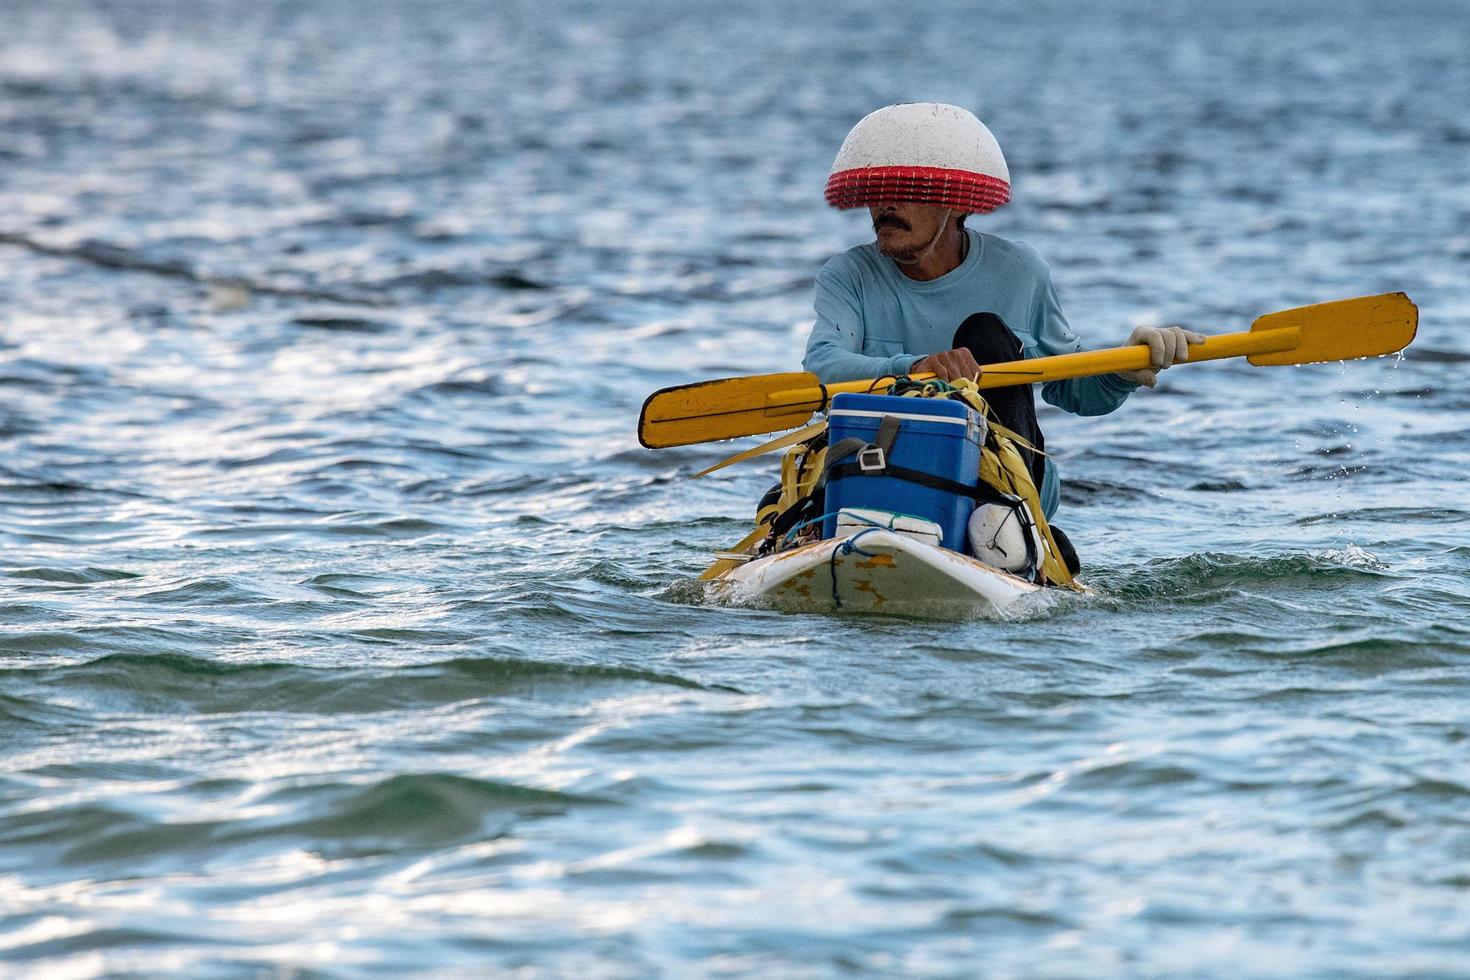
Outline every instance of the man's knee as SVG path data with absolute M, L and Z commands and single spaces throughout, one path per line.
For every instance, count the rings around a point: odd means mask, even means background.
M 979 364 L 996 363 L 1020 359 L 1022 355 L 1022 348 L 1019 341 L 1000 317 L 990 312 L 974 313 L 964 321 L 956 331 L 953 342 L 954 348 L 967 347 Z

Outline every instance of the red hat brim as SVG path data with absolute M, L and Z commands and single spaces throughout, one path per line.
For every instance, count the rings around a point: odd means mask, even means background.
M 1010 197 L 1010 186 L 1007 181 L 988 175 L 964 170 L 907 166 L 888 166 L 844 170 L 831 174 L 826 186 L 825 198 L 834 208 L 845 209 L 873 206 L 885 203 L 913 203 L 954 209 L 969 213 L 987 213 L 1007 203 Z

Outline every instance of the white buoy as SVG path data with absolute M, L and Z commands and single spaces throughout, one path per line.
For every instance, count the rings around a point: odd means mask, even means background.
M 987 502 L 976 507 L 968 522 L 968 534 L 971 553 L 981 562 L 1004 571 L 1019 572 L 1027 570 L 1032 556 L 1042 554 L 1041 537 L 1034 523 L 1027 518 L 1021 509 Z M 1028 533 L 1031 539 L 1031 548 L 1026 547 Z

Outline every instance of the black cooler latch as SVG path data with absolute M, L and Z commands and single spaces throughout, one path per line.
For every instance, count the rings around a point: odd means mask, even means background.
M 854 437 L 843 439 L 829 449 L 825 468 L 830 472 L 843 459 L 856 452 L 858 471 L 864 475 L 881 476 L 888 468 L 887 457 L 892 451 L 900 430 L 901 420 L 893 416 L 883 415 L 875 437 L 871 444 Z

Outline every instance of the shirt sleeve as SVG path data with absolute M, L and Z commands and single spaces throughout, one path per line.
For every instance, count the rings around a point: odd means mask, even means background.
M 1094 416 L 1107 414 L 1118 408 L 1139 385 L 1113 374 L 1048 382 L 1042 386 L 1042 398 L 1048 403 L 1079 416 Z M 1037 355 L 1044 356 L 1073 353 L 1083 350 L 1083 344 L 1072 331 L 1061 309 L 1059 299 L 1048 269 L 1043 275 L 1043 282 L 1032 310 L 1032 335 L 1037 337 Z
M 824 384 L 906 374 L 923 355 L 901 354 L 885 357 L 862 354 L 865 332 L 860 300 L 850 277 L 830 263 L 817 276 L 814 304 L 816 320 L 808 339 L 803 365 Z

